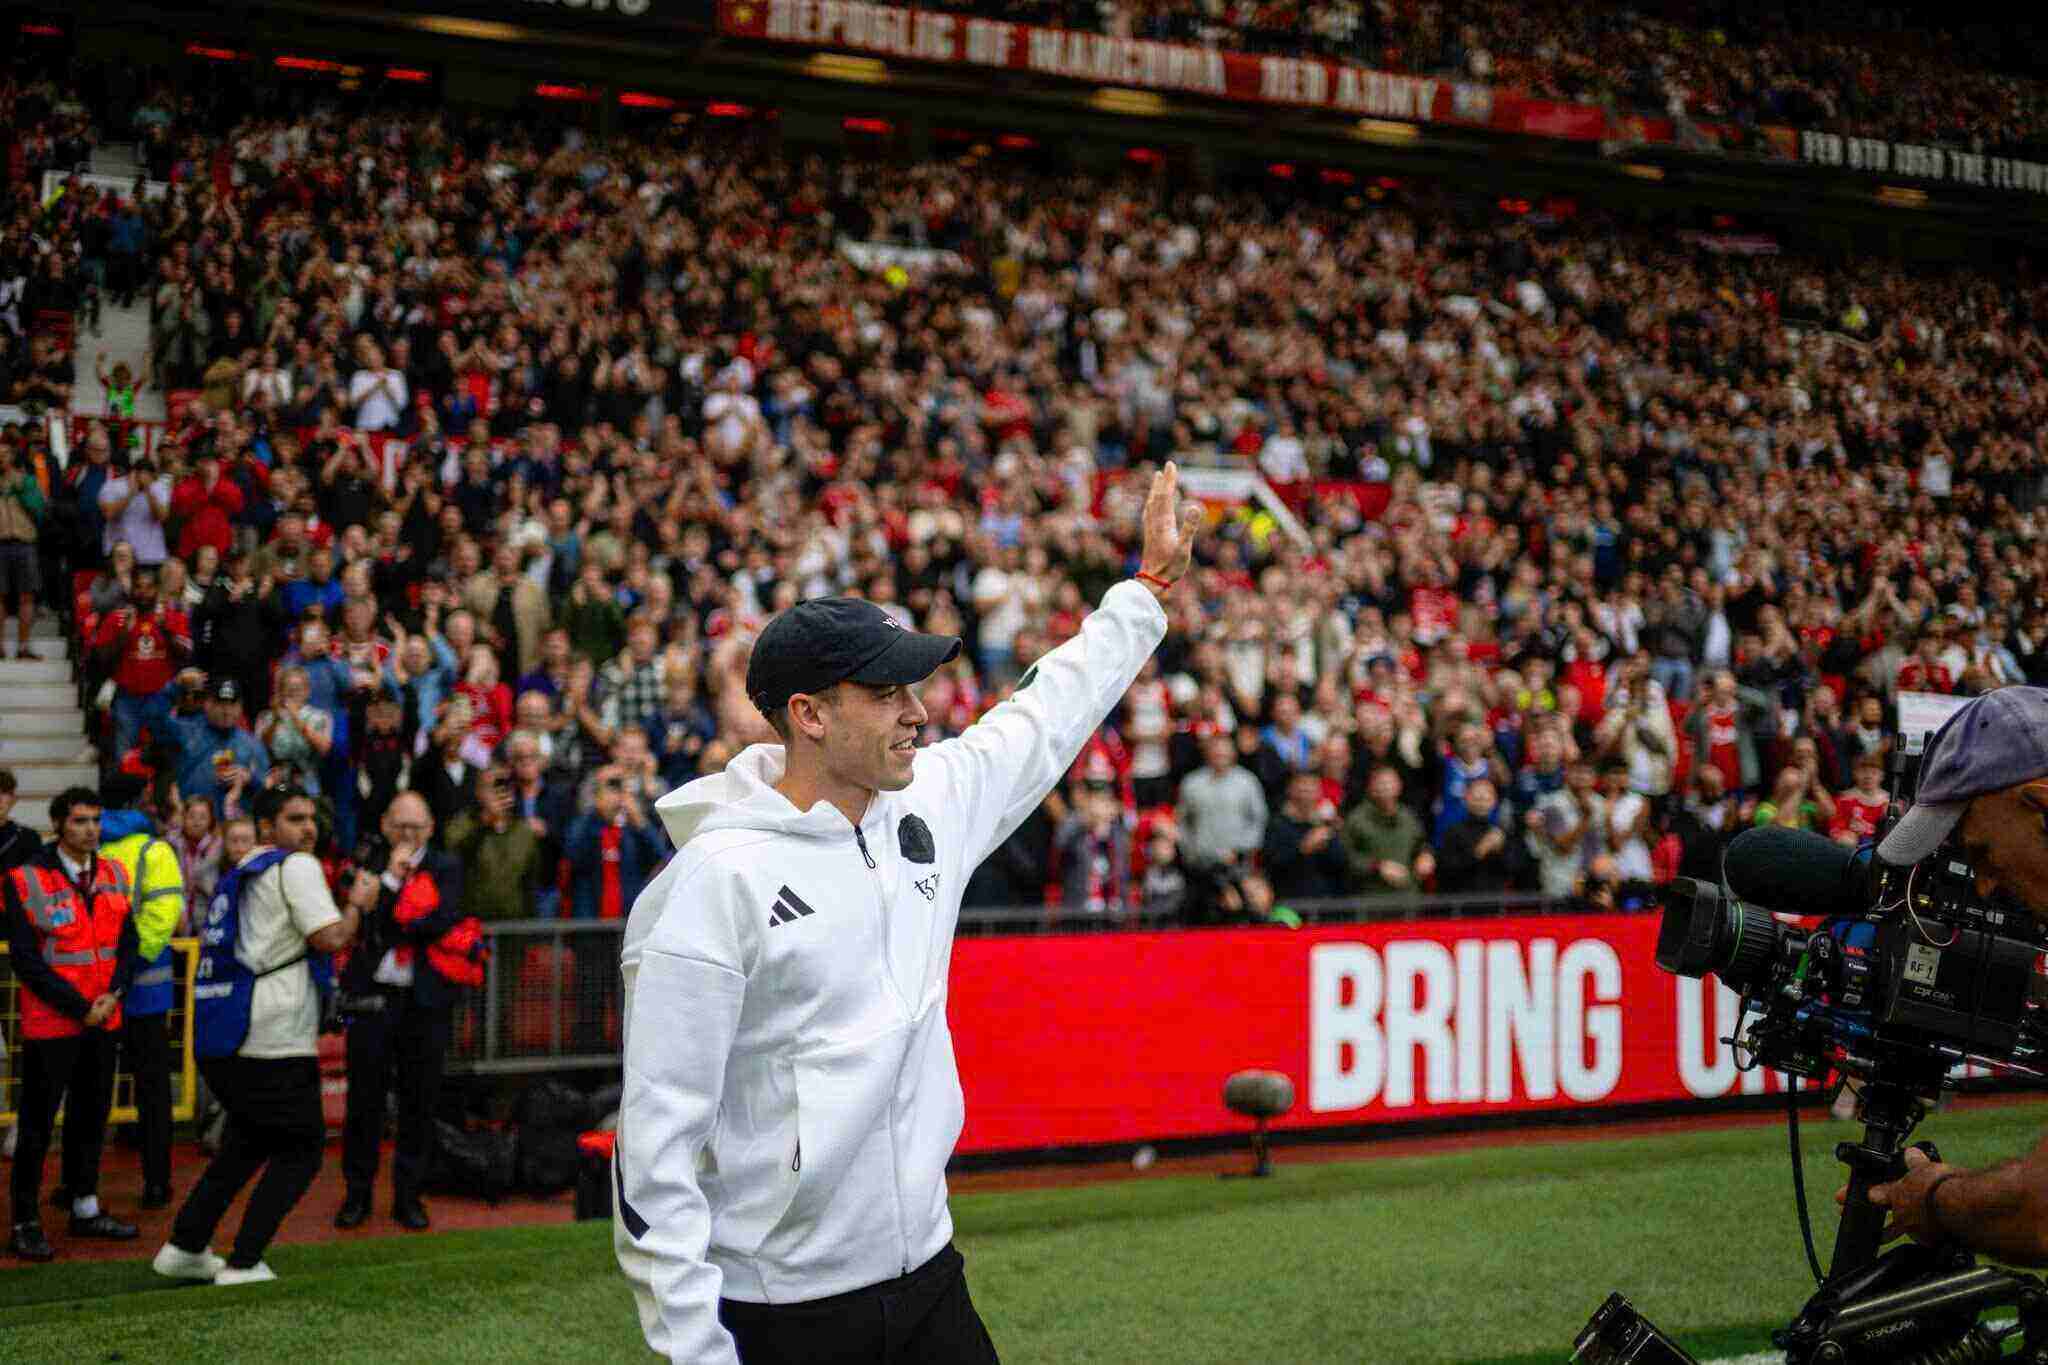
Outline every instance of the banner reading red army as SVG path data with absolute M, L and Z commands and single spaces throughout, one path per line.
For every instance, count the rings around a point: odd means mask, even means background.
M 1263 104 L 1286 105 L 1389 120 L 1478 124 L 1500 131 L 1523 132 L 1525 101 L 1487 87 L 1379 71 L 1318 58 L 1270 56 L 1051 28 L 848 0 L 720 0 L 719 28 L 728 35 L 875 55 L 891 59 L 1025 71 L 1049 78 Z M 1577 139 L 1598 138 L 1604 129 L 1604 117 L 1596 107 L 1545 105 L 1540 112 L 1543 134 Z

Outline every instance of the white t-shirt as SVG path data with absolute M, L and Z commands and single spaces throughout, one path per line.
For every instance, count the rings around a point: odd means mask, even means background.
M 1028 622 L 1025 592 L 1021 591 L 1022 575 L 1013 575 L 998 566 L 990 565 L 980 569 L 973 582 L 973 596 L 981 612 L 979 623 L 979 641 L 984 648 L 1009 649 Z
M 1623 880 L 1648 881 L 1653 879 L 1654 873 L 1649 844 L 1639 835 L 1631 834 L 1612 851 L 1620 875 Z M 1613 799 L 1609 816 L 1611 824 L 1632 825 L 1641 815 L 1647 804 L 1647 798 L 1635 792 L 1627 792 Z
M 1261 467 L 1269 478 L 1282 482 L 1295 482 L 1307 479 L 1310 473 L 1305 454 L 1305 445 L 1299 436 L 1275 434 L 1267 438 L 1260 456 Z
M 103 553 L 111 554 L 115 544 L 124 540 L 131 545 L 138 565 L 158 566 L 167 558 L 168 550 L 163 523 L 158 519 L 143 488 L 128 475 L 107 479 L 98 497 L 103 508 L 124 496 L 135 493 L 119 517 L 106 519 L 103 529 Z M 165 508 L 169 508 L 173 486 L 168 476 L 159 476 L 155 486 Z
M 761 419 L 761 409 L 758 402 L 750 393 L 712 392 L 705 398 L 702 409 L 705 425 L 713 429 L 716 441 L 724 448 L 736 449 L 746 437 L 752 425 Z
M 251 971 L 262 972 L 307 952 L 306 937 L 343 918 L 329 891 L 321 867 L 313 855 L 301 853 L 288 856 L 282 863 L 260 875 L 246 890 L 241 909 L 236 956 Z M 250 1031 L 238 1055 L 247 1058 L 316 1057 L 320 1004 L 308 968 L 301 964 L 272 971 L 253 983 Z
M 349 402 L 356 412 L 354 426 L 363 431 L 382 431 L 398 427 L 402 409 L 408 398 L 408 384 L 403 374 L 395 369 L 376 370 L 365 368 L 357 371 L 349 382 Z M 388 392 L 379 388 L 380 381 L 388 381 Z

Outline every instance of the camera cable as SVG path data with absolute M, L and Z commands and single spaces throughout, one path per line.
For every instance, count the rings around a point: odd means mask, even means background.
M 1800 1137 L 1800 1124 L 1796 1078 L 1788 1078 L 1787 1097 L 1788 1134 L 1797 1214 L 1806 1257 L 1817 1287 L 1823 1285 L 1826 1278 L 1818 1258 L 1806 1195 Z

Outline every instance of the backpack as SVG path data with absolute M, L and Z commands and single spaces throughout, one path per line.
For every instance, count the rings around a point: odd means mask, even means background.
M 516 1108 L 518 1143 L 518 1181 L 521 1188 L 533 1194 L 553 1194 L 576 1183 L 582 1159 L 577 1144 L 581 1133 L 589 1126 L 590 1106 L 587 1097 L 561 1081 L 543 1080 L 530 1087 L 521 1097 Z
M 332 982 L 331 960 L 327 955 L 305 952 L 261 972 L 252 971 L 236 956 L 241 905 L 246 888 L 263 873 L 280 864 L 288 855 L 286 850 L 268 849 L 221 877 L 200 933 L 200 948 L 192 997 L 194 1015 L 193 1048 L 195 1057 L 207 1060 L 234 1057 L 249 1036 L 254 984 L 262 977 L 305 962 L 316 988 L 324 994 Z

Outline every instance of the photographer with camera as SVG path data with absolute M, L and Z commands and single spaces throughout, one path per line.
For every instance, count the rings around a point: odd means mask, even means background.
M 2018 904 L 2040 923 L 2048 922 L 2048 689 L 2017 685 L 1985 694 L 1958 710 L 1928 743 L 1914 806 L 1877 848 L 1880 860 L 1901 867 L 1920 862 L 1945 846 L 1957 846 L 1975 871 L 1978 895 Z M 1890 1210 L 1884 1240 L 1906 1235 L 1926 1245 L 1956 1245 L 2018 1265 L 2048 1265 L 2048 1138 L 2020 1158 L 1979 1170 L 1962 1170 L 1908 1148 L 1905 1177 L 1870 1189 L 1870 1202 Z
M 341 1008 L 347 1022 L 348 1085 L 342 1166 L 347 1189 L 334 1226 L 350 1230 L 367 1220 L 378 1169 L 387 1089 L 398 1097 L 398 1133 L 393 1162 L 393 1217 L 407 1229 L 424 1230 L 430 1223 L 419 1197 L 432 1144 L 434 1112 L 460 986 L 446 978 L 427 949 L 461 920 L 462 869 L 454 857 L 430 847 L 435 823 L 424 799 L 406 791 L 395 796 L 384 811 L 377 834 L 365 836 L 353 859 L 355 884 L 374 883 L 374 897 L 365 890 L 362 938 L 342 977 Z

